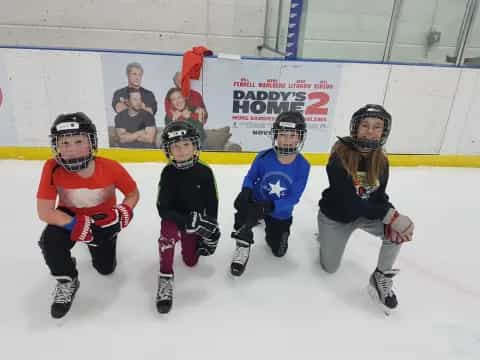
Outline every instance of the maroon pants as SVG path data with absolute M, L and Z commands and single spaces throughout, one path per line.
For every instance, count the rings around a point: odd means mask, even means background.
M 174 251 L 176 242 L 180 240 L 182 249 L 182 258 L 185 264 L 191 267 L 197 264 L 199 257 L 197 253 L 199 238 L 199 236 L 194 234 L 188 234 L 178 229 L 177 225 L 173 221 L 167 220 L 161 220 L 161 230 L 160 237 L 158 241 L 160 258 L 160 272 L 164 274 L 173 274 Z

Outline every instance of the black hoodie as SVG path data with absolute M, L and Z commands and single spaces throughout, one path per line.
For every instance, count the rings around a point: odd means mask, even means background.
M 360 217 L 364 217 L 372 220 L 376 219 L 383 220 L 388 210 L 394 207 L 389 201 L 389 198 L 385 191 L 388 182 L 389 172 L 389 167 L 388 162 L 385 170 L 376 186 L 371 186 L 365 183 L 366 165 L 366 160 L 362 157 L 359 163 L 358 172 L 355 180 L 349 175 L 343 166 L 341 161 L 336 154 L 332 154 L 326 168 L 330 186 L 323 191 L 319 204 L 321 211 L 329 218 L 335 221 L 346 223 L 354 221 Z

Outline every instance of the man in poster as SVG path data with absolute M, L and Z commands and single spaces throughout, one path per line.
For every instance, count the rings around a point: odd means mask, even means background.
M 128 81 L 128 85 L 126 87 L 116 90 L 113 96 L 112 107 L 117 114 L 127 109 L 128 107 L 128 93 L 130 89 L 132 89 L 140 91 L 142 102 L 142 109 L 153 115 L 155 115 L 157 111 L 157 102 L 152 91 L 146 89 L 141 86 L 142 79 L 144 71 L 142 65 L 136 62 L 132 62 L 127 65 L 126 72 Z
M 115 116 L 115 131 L 118 138 L 119 147 L 130 148 L 155 148 L 155 142 L 156 128 L 154 116 L 149 112 L 145 110 L 140 91 L 138 90 L 131 89 L 128 94 L 128 108 L 122 111 Z

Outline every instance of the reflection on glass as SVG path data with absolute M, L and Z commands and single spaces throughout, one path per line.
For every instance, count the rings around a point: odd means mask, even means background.
M 305 16 L 303 44 L 301 53 L 298 57 L 309 58 L 339 59 L 348 60 L 361 60 L 382 61 L 384 53 L 389 26 L 391 18 L 394 0 L 317 0 L 308 2 L 304 8 L 306 12 Z
M 289 22 L 289 18 L 291 2 L 290 0 L 282 0 L 280 3 L 280 20 L 278 32 L 278 39 L 277 50 L 283 53 L 286 51 L 287 39 Z
M 411 0 L 403 0 L 392 46 L 390 61 L 422 63 L 455 64 L 456 56 L 461 38 L 462 25 L 466 12 L 468 0 L 425 0 L 421 1 Z
M 280 0 L 267 0 L 266 19 L 264 40 L 264 44 L 272 49 L 276 49 L 277 41 L 277 31 L 279 24 L 279 18 Z
M 480 67 L 480 4 L 477 4 L 475 11 L 474 19 L 471 30 L 469 35 L 468 40 L 464 53 L 463 64 L 470 66 Z

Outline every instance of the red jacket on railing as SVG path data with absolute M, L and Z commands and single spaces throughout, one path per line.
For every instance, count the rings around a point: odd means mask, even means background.
M 182 70 L 181 84 L 182 94 L 186 97 L 188 97 L 190 93 L 190 79 L 198 80 L 200 76 L 201 70 L 203 63 L 203 57 L 208 55 L 212 55 L 214 53 L 207 48 L 202 46 L 197 46 L 188 51 L 184 53 L 183 59 Z

